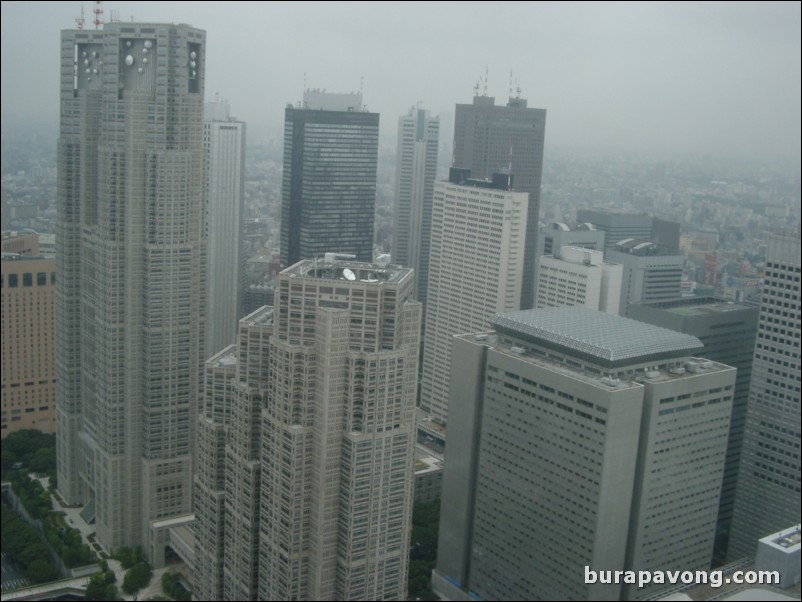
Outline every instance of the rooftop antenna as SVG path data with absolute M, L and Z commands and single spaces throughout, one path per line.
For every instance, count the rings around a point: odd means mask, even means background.
M 103 13 L 102 0 L 95 0 L 95 6 L 93 11 L 95 16 L 94 21 L 95 29 L 99 29 L 103 23 Z
M 510 72 L 509 91 L 509 97 L 510 101 L 512 99 L 513 91 L 513 72 L 511 68 Z
M 481 75 L 474 86 L 474 96 L 477 97 L 479 96 L 479 89 L 480 87 Z
M 483 94 L 486 98 L 488 95 L 488 66 L 486 65 L 485 73 L 484 88 L 484 94 Z
M 84 4 L 82 1 L 81 5 L 81 9 L 80 16 L 75 18 L 76 27 L 77 29 L 82 30 L 84 27 L 85 21 Z

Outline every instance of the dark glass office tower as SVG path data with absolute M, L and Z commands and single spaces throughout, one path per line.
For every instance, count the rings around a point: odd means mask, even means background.
M 546 113 L 545 109 L 527 108 L 527 100 L 520 98 L 510 98 L 507 106 L 495 106 L 493 97 L 475 96 L 472 104 L 457 104 L 455 116 L 454 151 L 454 167 L 470 168 L 473 178 L 491 178 L 493 173 L 506 172 L 511 167 L 515 191 L 529 193 L 529 203 L 527 221 L 523 278 L 520 309 L 534 308 L 535 271 L 536 267 L 536 240 L 538 227 Z
M 281 265 L 286 268 L 302 259 L 319 257 L 328 252 L 352 253 L 359 261 L 371 261 L 373 257 L 373 235 L 378 145 L 379 114 L 363 111 L 360 94 L 334 94 L 308 90 L 304 95 L 303 107 L 287 107 L 285 115 L 284 162 L 282 194 Z

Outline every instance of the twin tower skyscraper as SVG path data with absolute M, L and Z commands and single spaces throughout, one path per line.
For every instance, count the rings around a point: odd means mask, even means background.
M 58 488 L 67 503 L 84 505 L 83 518 L 95 524 L 98 541 L 108 550 L 140 544 L 149 558 L 159 559 L 169 538 L 165 532 L 193 513 L 193 499 L 205 491 L 217 504 L 228 487 L 252 488 L 250 521 L 230 523 L 252 539 L 237 539 L 249 579 L 214 593 L 303 597 L 310 595 L 396 599 L 404 595 L 412 492 L 410 475 L 421 312 L 411 271 L 400 267 L 371 268 L 379 115 L 363 111 L 360 95 L 306 94 L 303 107 L 286 109 L 281 243 L 282 265 L 297 267 L 282 276 L 273 315 L 253 315 L 241 325 L 239 351 L 233 352 L 234 368 L 222 371 L 223 394 L 215 400 L 203 393 L 208 214 L 203 202 L 204 144 L 205 32 L 186 25 L 114 22 L 98 30 L 64 30 L 61 40 L 59 170 L 57 241 L 57 430 Z M 482 177 L 511 164 L 517 187 L 530 192 L 525 256 L 534 258 L 545 114 L 516 99 L 502 109 L 483 96 L 457 111 L 456 161 Z M 424 213 L 410 212 L 410 232 L 423 232 L 417 265 L 424 265 L 427 191 L 418 200 Z M 215 509 L 213 515 L 245 519 L 242 496 Z M 250 439 L 213 439 L 234 424 L 251 424 Z M 223 453 L 196 477 L 198 447 Z M 297 262 L 334 251 L 356 255 L 356 261 Z M 436 146 L 420 159 L 429 178 L 436 169 Z M 531 285 L 522 287 L 521 304 L 531 307 Z M 199 406 L 208 411 L 209 429 L 198 422 Z M 237 444 L 252 455 L 233 458 Z M 208 559 L 223 572 L 222 557 Z M 417 124 L 412 144 L 421 141 Z M 287 589 L 272 589 L 284 579 Z M 218 533 L 221 543 L 233 537 Z

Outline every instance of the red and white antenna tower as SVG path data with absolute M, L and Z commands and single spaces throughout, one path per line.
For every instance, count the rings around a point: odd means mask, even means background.
M 93 11 L 95 16 L 94 21 L 95 29 L 99 29 L 103 23 L 103 13 L 102 0 L 95 0 L 95 6 Z

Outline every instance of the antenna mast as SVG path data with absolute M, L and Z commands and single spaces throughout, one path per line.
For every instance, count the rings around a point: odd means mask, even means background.
M 80 16 L 75 18 L 76 28 L 80 30 L 84 29 L 85 19 L 84 8 L 84 4 L 82 1 L 81 5 L 81 9 Z
M 95 6 L 93 11 L 95 16 L 94 21 L 95 29 L 99 29 L 103 23 L 103 13 L 102 0 L 95 0 Z

